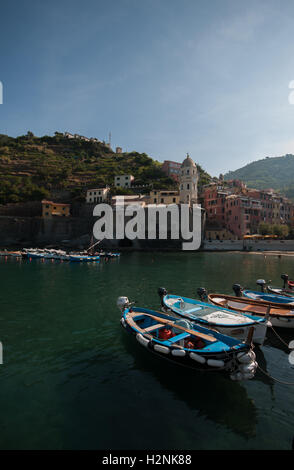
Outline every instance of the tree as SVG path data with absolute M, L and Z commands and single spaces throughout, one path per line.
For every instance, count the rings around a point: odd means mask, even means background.
M 259 225 L 258 229 L 258 233 L 262 235 L 269 235 L 271 230 L 271 228 L 270 224 L 262 222 Z

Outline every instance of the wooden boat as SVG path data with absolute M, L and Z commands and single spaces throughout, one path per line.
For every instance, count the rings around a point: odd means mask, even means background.
M 242 313 L 237 313 L 225 306 L 215 307 L 205 302 L 175 295 L 162 295 L 167 291 L 160 288 L 158 292 L 161 297 L 162 308 L 171 310 L 175 314 L 188 319 L 207 328 L 213 328 L 225 335 L 231 336 L 240 340 L 245 340 L 251 327 L 254 327 L 253 342 L 257 344 L 262 345 L 265 341 L 268 322 L 264 317 L 256 316 L 246 312 Z
M 252 349 L 250 336 L 246 343 L 212 330 L 203 327 L 197 324 L 159 312 L 143 308 L 133 308 L 126 297 L 118 297 L 117 304 L 122 313 L 121 322 L 126 331 L 135 337 L 138 343 L 152 353 L 162 358 L 168 359 L 177 364 L 198 369 L 215 370 L 222 370 L 230 374 L 231 380 L 244 380 L 253 378 L 257 368 L 256 356 Z
M 265 317 L 268 316 L 270 321 L 273 326 L 288 328 L 294 328 L 294 307 L 283 304 L 273 303 L 268 301 L 258 300 L 254 300 L 250 298 L 239 297 L 220 294 L 208 294 L 208 300 L 216 306 L 228 308 L 237 312 L 246 313 L 251 313 L 251 314 Z

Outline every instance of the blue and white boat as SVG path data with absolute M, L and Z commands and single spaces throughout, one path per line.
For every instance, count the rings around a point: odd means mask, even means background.
M 75 254 L 77 255 L 71 254 L 69 255 L 69 259 L 70 261 L 79 262 L 91 262 L 98 261 L 100 260 L 100 256 L 83 255 Z
M 102 257 L 112 258 L 115 257 L 119 257 L 120 255 L 120 253 L 104 252 L 102 252 L 98 254 Z
M 245 289 L 242 292 L 243 296 L 254 300 L 261 300 L 270 302 L 275 303 L 284 304 L 294 306 L 294 301 L 293 297 L 286 296 L 282 295 L 273 294 Z
M 36 258 L 44 258 L 44 252 L 40 250 L 30 250 L 32 251 L 27 251 L 27 258 L 31 259 Z
M 260 300 L 272 303 L 283 304 L 287 305 L 294 306 L 294 301 L 293 297 L 268 293 L 265 291 L 266 281 L 260 279 L 255 282 L 261 287 L 261 291 L 256 291 L 248 289 L 244 289 L 243 287 L 238 284 L 233 284 L 233 289 L 237 298 L 242 296 L 254 300 Z
M 231 380 L 244 380 L 253 378 L 257 368 L 256 356 L 252 349 L 251 338 L 247 337 L 247 342 L 242 342 L 232 337 L 223 335 L 216 331 L 208 329 L 200 325 L 159 312 L 144 308 L 132 307 L 127 297 L 118 297 L 117 305 L 121 311 L 121 323 L 125 330 L 136 338 L 137 342 L 149 352 L 180 365 L 196 369 L 217 370 L 222 370 L 230 374 Z
M 253 342 L 262 346 L 266 338 L 267 327 L 272 325 L 267 318 L 236 312 L 229 309 L 208 304 L 208 303 L 176 295 L 168 295 L 165 289 L 161 288 L 158 292 L 161 298 L 161 305 L 166 312 L 168 310 L 182 317 L 209 328 L 217 329 L 221 333 L 244 341 L 248 335 L 250 327 L 254 327 Z

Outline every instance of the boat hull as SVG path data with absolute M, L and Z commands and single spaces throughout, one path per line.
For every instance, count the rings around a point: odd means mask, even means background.
M 262 317 L 268 316 L 270 322 L 272 326 L 287 328 L 294 328 L 294 307 L 292 307 L 288 304 L 280 304 L 259 300 L 255 300 L 245 297 L 237 297 L 219 294 L 209 294 L 208 299 L 211 303 L 219 307 L 225 305 L 227 305 L 229 309 L 239 312 L 250 312 L 254 315 L 264 316 Z
M 127 307 L 122 310 L 121 324 L 128 333 L 135 337 L 138 343 L 149 352 L 180 365 L 200 370 L 222 370 L 228 372 L 233 380 L 245 380 L 253 377 L 257 367 L 255 360 L 255 356 L 250 345 L 241 342 L 234 338 L 222 335 L 218 332 L 210 330 L 194 324 L 191 328 L 180 327 L 178 322 L 184 322 L 183 321 L 160 312 L 155 312 L 151 310 L 137 308 L 131 309 Z M 158 330 L 165 327 L 166 323 L 177 331 L 174 337 L 170 337 L 169 340 L 159 340 Z M 190 337 L 195 339 L 198 335 L 207 342 L 202 344 L 201 349 L 195 349 L 187 344 L 183 338 Z M 156 324 L 143 329 L 139 325 L 150 319 Z
M 98 256 L 83 256 L 75 255 L 77 256 L 70 255 L 69 258 L 70 261 L 77 262 L 90 262 L 99 261 L 100 259 L 100 257 Z
M 242 293 L 244 297 L 254 300 L 260 300 L 265 301 L 271 303 L 283 304 L 287 304 L 293 306 L 294 308 L 294 298 L 286 296 L 281 295 L 269 294 L 267 293 L 248 290 L 243 290 Z
M 237 314 L 233 311 L 223 307 L 215 307 L 211 308 L 212 314 L 201 317 L 201 309 L 206 310 L 210 307 L 207 303 L 183 297 L 179 297 L 174 295 L 167 295 L 162 298 L 164 306 L 179 316 L 211 329 L 216 330 L 225 335 L 231 336 L 241 341 L 245 341 L 248 336 L 249 330 L 252 326 L 254 330 L 252 341 L 256 344 L 261 345 L 265 342 L 268 322 L 258 317 L 252 317 L 250 314 L 246 316 L 241 313 Z M 185 306 L 181 309 L 178 301 L 180 298 Z M 200 312 L 200 316 L 197 318 L 198 312 Z M 191 312 L 193 309 L 193 304 L 195 312 Z

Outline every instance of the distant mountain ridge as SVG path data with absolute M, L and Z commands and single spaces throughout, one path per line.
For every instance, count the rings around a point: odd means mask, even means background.
M 266 189 L 271 188 L 279 191 L 288 197 L 294 199 L 294 155 L 290 154 L 285 154 L 287 155 L 276 157 L 269 157 L 250 163 L 239 169 L 234 171 L 230 171 L 223 176 L 225 180 L 237 179 L 246 183 L 249 188 Z

